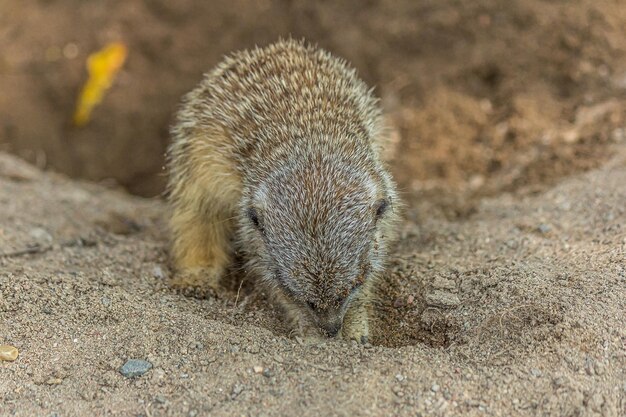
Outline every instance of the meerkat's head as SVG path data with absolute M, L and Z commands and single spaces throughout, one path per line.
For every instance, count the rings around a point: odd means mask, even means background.
M 396 192 L 389 175 L 375 159 L 346 157 L 340 153 L 310 150 L 288 160 L 278 169 L 246 190 L 239 210 L 243 244 L 264 280 L 291 300 L 303 317 L 332 338 L 340 331 L 347 308 L 356 295 L 371 283 L 371 279 L 383 270 L 395 218 Z

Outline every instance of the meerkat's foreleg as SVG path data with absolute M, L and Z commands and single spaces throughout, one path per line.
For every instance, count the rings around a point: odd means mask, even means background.
M 219 280 L 223 275 L 231 259 L 230 237 L 232 232 L 231 214 L 223 208 L 219 201 L 207 201 L 204 207 L 198 207 L 180 202 L 174 209 L 170 222 L 172 237 L 172 255 L 176 272 L 171 284 L 177 287 L 184 287 L 199 288 L 208 287 L 216 290 L 219 286 Z
M 231 161 L 215 149 L 225 144 L 228 139 L 224 132 L 217 130 L 208 130 L 186 140 L 182 151 L 175 150 L 174 157 L 181 157 L 180 153 L 185 152 L 183 159 L 185 163 L 173 175 L 171 192 L 172 210 L 170 219 L 171 245 L 171 254 L 176 272 L 170 284 L 177 287 L 208 288 L 218 289 L 220 280 L 231 261 L 232 253 L 231 243 L 234 225 L 234 215 L 241 193 L 240 181 Z

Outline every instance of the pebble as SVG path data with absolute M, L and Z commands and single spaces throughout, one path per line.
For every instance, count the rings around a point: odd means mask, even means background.
M 0 361 L 13 361 L 17 359 L 18 355 L 19 354 L 18 349 L 13 346 L 7 345 L 0 345 Z
M 254 373 L 260 374 L 263 373 L 264 369 L 262 366 L 253 366 L 253 369 Z
M 233 387 L 230 395 L 233 400 L 244 390 L 244 386 L 238 383 L 236 383 Z
M 445 291 L 435 290 L 425 296 L 425 300 L 428 305 L 431 306 L 446 308 L 455 308 L 460 305 L 460 301 L 459 297 L 455 294 Z
M 585 359 L 585 367 L 584 365 L 585 370 L 588 375 L 593 376 L 595 373 L 594 365 L 594 361 L 591 357 L 587 356 Z
M 393 305 L 394 308 L 399 308 L 404 306 L 405 304 L 405 302 L 403 298 L 402 298 L 399 297 L 394 300 Z
M 433 384 L 431 387 L 431 391 L 436 393 L 437 392 L 440 390 L 440 386 L 437 384 Z
M 128 378 L 140 376 L 144 374 L 150 370 L 154 366 L 149 362 L 144 360 L 138 359 L 129 359 L 119 370 L 122 375 Z
M 153 277 L 162 280 L 166 278 L 165 272 L 164 272 L 162 267 L 157 265 L 153 268 L 152 273 Z
M 551 231 L 551 227 L 548 224 L 542 223 L 538 225 L 537 230 L 539 232 L 543 234 L 546 234 L 550 232 Z
M 46 381 L 47 386 L 48 385 L 59 385 L 64 381 L 60 378 L 51 378 Z
M 33 239 L 39 243 L 50 244 L 53 240 L 53 238 L 50 233 L 46 230 L 42 228 L 37 227 L 37 228 L 30 229 L 29 234 Z

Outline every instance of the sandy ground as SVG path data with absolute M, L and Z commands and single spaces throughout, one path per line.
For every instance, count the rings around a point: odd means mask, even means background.
M 397 0 L 322 2 L 299 0 L 101 0 L 0 0 L 0 343 L 18 346 L 21 354 L 16 362 L 0 362 L 0 416 L 302 415 L 513 416 L 626 416 L 626 8 L 621 0 L 548 1 L 544 0 Z M 163 201 L 129 196 L 120 187 L 143 196 L 159 195 L 163 185 L 163 153 L 168 141 L 168 126 L 181 95 L 193 87 L 204 73 L 232 50 L 266 44 L 289 34 L 307 39 L 349 60 L 380 97 L 391 128 L 387 155 L 408 207 L 399 243 L 380 294 L 373 346 L 357 346 L 338 341 L 313 346 L 289 337 L 277 311 L 251 281 L 234 275 L 222 300 L 189 298 L 169 290 Z M 89 124 L 80 130 L 69 123 L 85 73 L 86 56 L 114 40 L 129 46 L 129 59 Z M 148 360 L 154 367 L 136 380 L 123 377 L 119 368 L 130 358 Z M 48 170 L 102 183 L 76 182 Z M 32 167 L 2 151 L 16 153 L 45 171 Z
M 0 343 L 15 345 L 21 352 L 16 362 L 0 362 L 0 416 L 35 416 L 121 415 L 126 416 L 280 415 L 519 416 L 626 416 L 626 148 L 613 147 L 613 157 L 598 169 L 568 178 L 541 192 L 524 196 L 505 193 L 479 202 L 471 215 L 452 221 L 426 198 L 408 210 L 401 240 L 381 292 L 374 345 L 360 346 L 340 341 L 311 346 L 287 336 L 278 313 L 250 283 L 221 300 L 189 298 L 168 290 L 166 245 L 162 222 L 163 204 L 40 171 L 11 156 L 0 154 Z M 127 379 L 118 371 L 129 357 L 150 361 L 154 367 L 141 377 Z

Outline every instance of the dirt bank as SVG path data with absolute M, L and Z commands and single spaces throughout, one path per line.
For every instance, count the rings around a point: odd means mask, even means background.
M 564 176 L 598 166 L 608 155 L 608 147 L 613 140 L 623 140 L 624 133 L 612 134 L 625 123 L 623 99 L 626 93 L 626 8 L 617 0 L 544 1 L 540 0 L 423 1 L 405 0 L 314 2 L 297 0 L 227 1 L 108 0 L 93 2 L 24 0 L 0 2 L 0 149 L 14 152 L 43 167 L 92 180 L 114 180 L 136 194 L 154 195 L 161 191 L 164 177 L 160 175 L 170 119 L 182 94 L 191 89 L 207 70 L 232 50 L 267 44 L 282 36 L 304 37 L 349 60 L 380 96 L 394 126 L 398 150 L 393 170 L 406 192 L 440 189 L 467 189 L 471 196 L 541 186 Z M 129 59 L 121 75 L 87 126 L 79 130 L 69 124 L 80 88 L 86 77 L 84 66 L 87 55 L 111 41 L 124 41 L 129 47 Z

